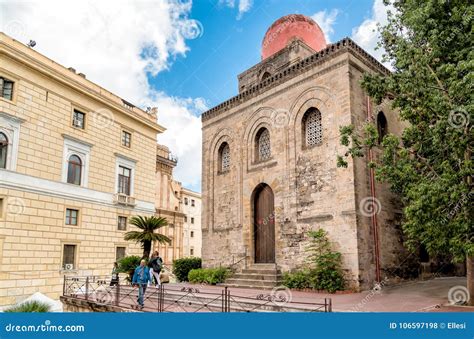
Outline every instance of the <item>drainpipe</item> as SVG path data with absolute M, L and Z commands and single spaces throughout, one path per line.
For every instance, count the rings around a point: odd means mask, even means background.
M 376 281 L 379 284 L 381 280 L 380 267 L 380 263 L 379 240 L 378 232 L 377 211 L 377 207 L 375 203 L 376 199 L 375 184 L 375 177 L 373 168 L 369 168 L 369 175 L 370 189 L 372 210 L 371 217 L 371 223 L 373 231 L 374 243 L 375 271 Z M 371 105 L 369 96 L 367 96 L 367 121 L 372 122 L 371 111 Z M 372 149 L 368 149 L 368 165 L 373 159 L 373 154 Z

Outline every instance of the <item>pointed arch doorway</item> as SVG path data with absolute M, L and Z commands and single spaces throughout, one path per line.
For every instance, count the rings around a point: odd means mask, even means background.
M 272 189 L 266 184 L 262 183 L 255 188 L 253 194 L 253 223 L 255 263 L 275 263 L 275 226 L 274 203 L 274 195 Z

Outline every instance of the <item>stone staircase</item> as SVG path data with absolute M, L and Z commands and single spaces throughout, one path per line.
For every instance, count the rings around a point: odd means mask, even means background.
M 244 269 L 243 268 L 241 272 L 235 273 L 222 284 L 224 286 L 240 288 L 272 289 L 277 286 L 281 285 L 282 278 L 281 271 L 277 269 L 275 264 L 253 264 L 248 268 Z

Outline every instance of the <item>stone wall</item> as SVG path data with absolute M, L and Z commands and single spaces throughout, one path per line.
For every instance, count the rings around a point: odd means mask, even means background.
M 336 168 L 336 154 L 344 151 L 339 144 L 338 133 L 340 125 L 350 123 L 349 81 L 347 77 L 348 67 L 347 55 L 339 55 L 323 64 L 259 96 L 204 123 L 203 130 L 203 194 L 205 202 L 203 221 L 203 258 L 206 266 L 231 264 L 232 257 L 239 259 L 247 248 L 251 262 L 254 255 L 253 237 L 252 192 L 259 183 L 266 183 L 272 188 L 275 198 L 276 247 L 276 262 L 283 271 L 293 270 L 303 266 L 306 260 L 305 250 L 308 244 L 307 231 L 322 228 L 327 231 L 335 249 L 344 253 L 344 266 L 352 285 L 357 286 L 358 262 L 354 193 L 352 171 Z M 322 144 L 309 149 L 303 148 L 301 119 L 309 107 L 318 108 L 322 114 L 323 136 Z M 262 126 L 268 128 L 271 136 L 272 158 L 264 163 L 254 163 L 254 140 L 257 130 Z M 232 164 L 231 170 L 224 174 L 218 172 L 217 162 L 219 145 L 225 141 L 230 144 Z
M 227 109 L 213 110 L 203 118 L 203 258 L 205 266 L 229 265 L 238 260 L 247 252 L 252 264 L 254 255 L 252 192 L 261 182 L 271 186 L 275 199 L 276 265 L 284 271 L 295 270 L 305 265 L 307 254 L 305 250 L 308 244 L 307 231 L 321 228 L 327 231 L 334 249 L 342 253 L 344 270 L 350 287 L 355 289 L 372 287 L 374 279 L 373 235 L 369 218 L 359 212 L 361 200 L 369 196 L 369 174 L 366 159 L 351 160 L 347 169 L 336 167 L 336 155 L 345 153 L 346 149 L 340 144 L 338 127 L 352 123 L 362 127 L 366 120 L 366 97 L 359 84 L 362 73 L 375 70 L 371 60 L 350 51 L 346 51 L 327 56 L 316 65 L 245 100 L 238 98 L 239 104 L 231 103 Z M 383 207 L 382 212 L 378 214 L 382 268 L 386 270 L 399 264 L 399 255 L 402 251 L 399 224 L 399 210 L 396 206 L 396 200 L 386 186 L 377 185 L 376 191 Z M 322 144 L 306 149 L 303 144 L 302 117 L 311 106 L 321 111 L 323 131 Z M 264 162 L 255 162 L 255 135 L 262 126 L 270 130 L 272 158 Z M 220 173 L 218 163 L 218 149 L 223 142 L 228 142 L 231 150 L 231 167 L 229 172 Z M 389 107 L 384 107 L 390 127 L 389 132 L 399 133 L 401 129 Z

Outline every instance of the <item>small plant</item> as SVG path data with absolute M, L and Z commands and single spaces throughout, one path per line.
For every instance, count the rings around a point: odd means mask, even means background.
M 316 289 L 321 290 L 326 290 L 331 293 L 334 293 L 335 291 L 344 289 L 344 280 L 341 265 L 342 258 L 341 253 L 332 251 L 331 249 L 331 245 L 327 236 L 327 232 L 320 228 L 318 231 L 310 231 L 308 234 L 310 238 L 310 244 L 307 250 L 311 252 L 309 259 L 314 268 L 311 270 L 312 274 L 311 274 L 314 279 Z
M 283 277 L 283 284 L 289 288 L 302 289 L 309 288 L 319 290 L 325 290 L 331 293 L 344 289 L 344 279 L 341 267 L 341 253 L 332 251 L 330 243 L 324 230 L 321 229 L 317 231 L 310 231 L 308 235 L 310 239 L 310 243 L 306 250 L 310 253 L 307 260 L 308 268 L 290 273 L 285 273 Z
M 128 274 L 127 281 L 131 282 L 132 280 L 135 269 L 140 263 L 141 259 L 141 257 L 137 256 L 127 256 L 125 257 L 124 257 L 118 261 L 118 272 L 122 273 L 126 273 Z
M 182 282 L 183 281 L 188 281 L 188 274 L 191 270 L 196 269 L 198 269 L 202 267 L 202 262 L 201 258 L 198 258 L 193 257 L 189 258 L 184 258 L 178 259 L 173 261 L 173 273 L 176 277 L 178 281 Z
M 205 283 L 214 285 L 218 283 L 222 283 L 229 277 L 230 271 L 226 268 L 221 267 L 215 268 L 194 269 L 189 272 L 188 277 L 189 282 L 196 283 Z
M 43 313 L 46 312 L 50 312 L 51 308 L 50 305 L 47 304 L 43 302 L 35 301 L 28 301 L 11 307 L 5 310 L 4 311 L 4 312 L 9 313 L 26 313 L 24 312 L 30 313 L 39 312 Z

